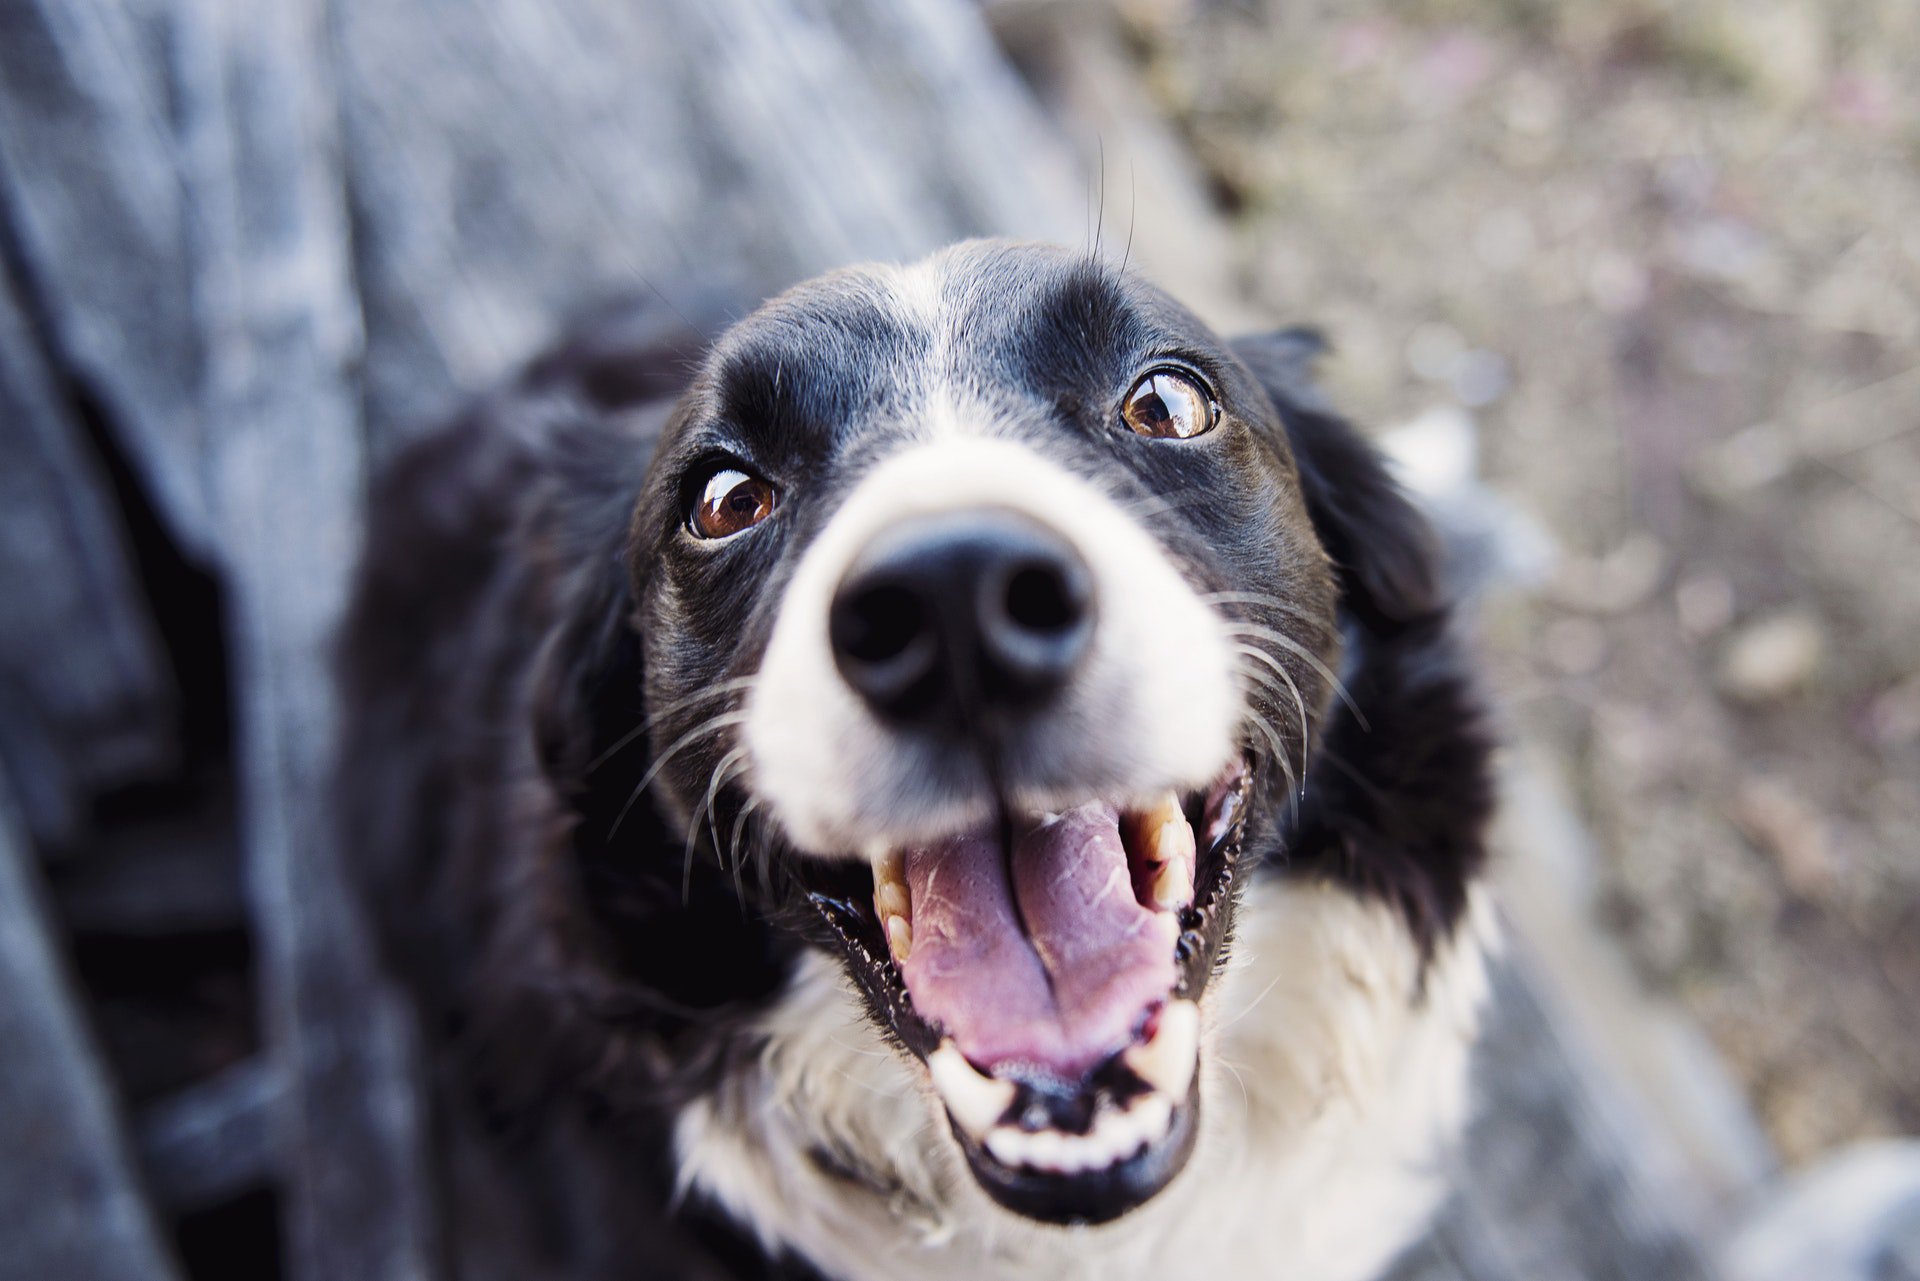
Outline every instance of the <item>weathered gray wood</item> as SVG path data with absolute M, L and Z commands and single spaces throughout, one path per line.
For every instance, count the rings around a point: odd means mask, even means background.
M 0 0 L 0 193 L 11 249 L 68 370 L 96 396 L 140 468 L 176 539 L 203 558 L 212 551 L 213 520 L 204 483 L 204 418 L 200 412 L 200 329 L 192 316 L 196 282 L 187 191 L 168 113 L 168 70 L 144 7 L 103 0 Z
M 1479 1256 L 1500 1262 L 1512 1277 L 1535 1281 L 1705 1281 L 1715 1274 L 1699 1234 L 1699 1204 L 1648 1170 L 1634 1132 L 1647 1122 L 1617 1083 L 1600 1078 L 1531 980 L 1523 953 L 1496 964 L 1490 1017 L 1476 1056 L 1477 1113 L 1456 1180 L 1456 1199 L 1442 1228 L 1443 1240 L 1472 1241 Z
M 0 1205 L 6 1208 L 6 1237 L 0 1244 L 0 1281 L 161 1281 L 176 1274 L 153 1223 L 125 1148 L 114 1101 L 84 1028 L 43 909 L 34 863 L 7 782 L 0 776 L 0 1057 L 7 1067 L 0 1074 Z
M 382 440 L 505 372 L 571 311 L 605 294 L 657 291 L 670 304 L 720 283 L 745 298 L 844 259 L 908 255 L 970 232 L 1016 232 L 1075 242 L 1086 236 L 1086 194 L 1070 154 L 996 53 L 965 0 L 582 0 L 294 0 L 251 6 L 215 0 L 0 0 L 0 211 L 26 293 L 20 351 L 42 350 L 91 392 L 182 542 L 222 570 L 232 608 L 246 848 L 271 1054 L 257 1074 L 176 1100 L 148 1124 L 148 1158 L 182 1205 L 203 1203 L 273 1165 L 285 1180 L 291 1270 L 296 1277 L 429 1278 L 436 1253 L 407 1020 L 376 974 L 337 871 L 323 790 L 333 725 L 324 648 L 342 604 L 370 426 Z M 1487 1101 L 1461 1164 L 1459 1196 L 1399 1275 L 1440 1281 L 1705 1276 L 1682 1214 L 1640 1170 L 1627 1116 L 1528 987 L 1506 971 L 1482 1065 Z M 103 1108 L 94 1109 L 103 1157 L 125 1167 Z M 29 444 L 0 437 L 0 466 Z M 33 722 L 0 705 L 8 732 Z M 0 1127 L 18 1124 L 9 1094 Z
M 186 934 L 244 930 L 248 923 L 248 906 L 242 878 L 243 869 L 232 826 L 233 814 L 210 804 L 205 810 L 121 824 L 87 842 L 86 857 L 64 860 L 49 868 L 50 886 L 57 909 L 72 934 L 157 939 Z
M 262 1060 L 249 1060 L 144 1109 L 137 1119 L 137 1153 L 155 1199 L 170 1212 L 192 1211 L 219 1204 L 253 1188 L 267 1186 L 281 1174 L 274 1138 L 274 1119 L 286 1105 L 281 1075 Z
M 968 234 L 1013 233 L 1076 241 L 1084 235 L 1085 191 L 1060 143 L 993 46 L 972 6 L 955 0 L 846 3 L 794 0 L 550 4 L 545 0 L 341 0 L 342 88 L 356 216 L 358 276 L 369 327 L 368 412 L 377 433 L 444 412 L 452 388 L 485 385 L 537 347 L 560 317 L 599 297 L 656 290 L 674 305 L 691 284 L 731 283 L 749 301 L 812 272 L 850 261 L 912 255 Z
M 9 279 L 0 275 L 0 756 L 9 770 L 29 830 L 40 847 L 72 847 L 82 834 L 85 795 L 163 770 L 173 757 L 171 679 L 150 623 L 109 487 L 59 389 Z
M 330 46 L 324 6 L 316 0 L 286 0 L 270 5 L 210 4 L 196 13 L 206 24 L 186 34 L 190 79 L 183 113 L 202 225 L 198 274 L 208 367 L 209 477 L 217 501 L 231 597 L 239 764 L 260 981 L 274 1065 L 287 1083 L 280 1120 L 287 1265 L 294 1278 L 414 1281 L 431 1276 L 435 1248 L 409 1017 L 377 971 L 334 850 L 328 793 L 334 725 L 330 648 L 357 549 L 364 453 L 352 367 L 360 352 L 333 100 L 323 57 Z

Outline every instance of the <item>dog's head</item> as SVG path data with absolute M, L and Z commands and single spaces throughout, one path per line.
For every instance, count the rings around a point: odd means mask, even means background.
M 742 888 L 838 953 L 878 1023 L 919 1061 L 977 1180 L 1001 1204 L 1039 1219 L 1101 1222 L 1150 1198 L 1183 1167 L 1195 1135 L 1197 1065 L 1209 1051 L 1200 1006 L 1231 924 L 1242 860 L 1280 847 L 1338 666 L 1340 590 L 1394 610 L 1425 590 L 1389 528 L 1377 548 L 1356 533 L 1384 479 L 1367 459 L 1359 489 L 1331 494 L 1246 361 L 1164 293 L 1081 255 L 1035 246 L 978 242 L 907 268 L 856 268 L 797 287 L 738 324 L 715 346 L 665 431 L 632 527 L 632 561 L 657 799 L 684 827 L 693 856 L 720 860 Z

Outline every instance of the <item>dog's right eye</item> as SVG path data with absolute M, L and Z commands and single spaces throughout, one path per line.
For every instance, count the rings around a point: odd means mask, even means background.
M 1148 371 L 1137 380 L 1123 403 L 1122 417 L 1126 425 L 1138 435 L 1152 438 L 1189 439 L 1212 429 L 1219 417 L 1219 407 L 1206 387 L 1193 376 L 1180 369 L 1163 367 Z
M 706 539 L 725 539 L 741 533 L 764 520 L 774 512 L 777 500 L 776 489 L 768 482 L 736 468 L 723 467 L 710 474 L 700 491 L 689 517 L 690 528 L 699 537 Z

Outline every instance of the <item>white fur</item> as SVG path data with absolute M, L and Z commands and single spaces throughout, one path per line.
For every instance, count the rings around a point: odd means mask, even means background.
M 1190 1164 L 1162 1194 L 1110 1226 L 1052 1229 L 1001 1211 L 977 1188 L 930 1098 L 923 1068 L 884 1043 L 833 960 L 812 956 L 766 1024 L 766 1052 L 685 1113 L 676 1134 L 682 1181 L 713 1196 L 774 1249 L 795 1249 L 842 1281 L 1001 1278 L 1053 1281 L 1203 1278 L 1207 1281 L 1361 1281 L 1376 1274 L 1425 1223 L 1444 1192 L 1442 1154 L 1466 1118 L 1468 1051 L 1485 990 L 1484 947 L 1493 937 L 1491 909 L 1479 897 L 1457 937 L 1443 946 L 1418 991 L 1416 948 L 1403 923 L 1387 908 L 1326 885 L 1260 884 L 1243 903 L 1233 961 L 1206 1001 L 1200 1136 Z M 807 1154 L 820 1148 L 894 1189 L 885 1196 L 825 1174 Z
M 1099 489 L 1014 441 L 945 433 L 884 460 L 858 485 L 807 551 L 788 584 L 749 705 L 744 730 L 753 786 L 796 845 L 819 855 L 859 855 L 877 842 L 897 846 L 961 830 L 986 815 L 989 796 L 934 796 L 923 787 L 928 764 L 879 724 L 839 677 L 829 649 L 827 617 L 832 595 L 851 562 L 874 536 L 908 518 L 978 507 L 1012 508 L 1072 540 L 1093 574 L 1098 610 L 1090 658 L 1064 700 L 1049 716 L 1033 752 L 1075 782 L 1071 793 L 1023 788 L 1016 799 L 1035 812 L 1080 803 L 1095 795 L 1121 803 L 1171 788 L 1201 789 L 1222 772 L 1232 758 L 1241 703 L 1230 640 L 1219 617 L 1206 606 L 1151 536 Z M 930 395 L 937 404 L 957 394 L 943 387 Z M 952 409 L 929 420 L 966 418 Z

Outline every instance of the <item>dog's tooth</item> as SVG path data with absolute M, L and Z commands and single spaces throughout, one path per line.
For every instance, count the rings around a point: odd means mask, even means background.
M 896 848 L 880 846 L 870 851 L 868 856 L 873 874 L 876 892 L 887 885 L 905 885 L 904 852 Z
M 1012 1126 L 995 1126 L 987 1135 L 983 1143 L 990 1155 L 1003 1165 L 1013 1169 L 1024 1163 L 1027 1153 L 1027 1135 Z
M 874 902 L 877 915 L 895 960 L 904 960 L 911 948 L 911 899 L 904 873 L 904 856 L 899 850 L 879 848 L 869 854 L 875 885 Z
M 897 915 L 885 917 L 885 928 L 890 952 L 896 962 L 906 961 L 911 951 L 912 943 L 912 927 L 907 918 Z
M 1005 1112 L 1015 1096 L 1015 1085 L 982 1074 L 973 1066 L 950 1040 L 945 1040 L 928 1057 L 927 1062 L 936 1090 L 957 1122 L 974 1136 L 985 1134 Z
M 882 917 L 901 917 L 911 920 L 910 901 L 907 887 L 903 881 L 891 881 L 877 886 L 875 894 L 876 909 Z
M 1162 1008 L 1154 1036 L 1146 1042 L 1129 1048 L 1123 1055 L 1123 1062 L 1159 1094 L 1175 1102 L 1185 1100 L 1197 1062 L 1200 1018 L 1197 1004 L 1190 1000 L 1171 1000 Z
M 1171 1129 L 1173 1114 L 1173 1105 L 1166 1096 L 1156 1093 L 1141 1097 L 1128 1109 L 1135 1124 L 1136 1143 L 1152 1144 L 1159 1141 Z
M 1154 829 L 1152 845 L 1154 859 L 1163 863 L 1179 861 L 1191 865 L 1196 856 L 1196 843 L 1193 830 L 1178 805 L 1170 796 L 1168 801 L 1156 808 L 1157 825 Z
M 1150 905 L 1158 911 L 1175 911 L 1190 904 L 1192 876 L 1189 863 L 1176 858 L 1163 863 L 1155 874 L 1149 891 Z

